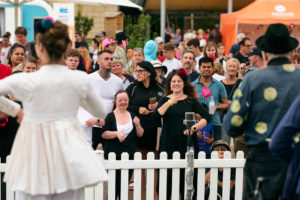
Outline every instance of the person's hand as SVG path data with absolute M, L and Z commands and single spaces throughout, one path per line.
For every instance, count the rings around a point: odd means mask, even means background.
M 125 135 L 124 134 L 120 132 L 116 132 L 116 136 L 120 142 L 123 142 L 125 139 Z
M 134 117 L 133 122 L 134 123 L 136 127 L 141 126 L 140 121 L 141 120 L 137 117 Z
M 201 138 L 202 134 L 203 133 L 199 130 L 198 129 L 197 133 L 196 133 L 198 138 Z
M 10 116 L 5 113 L 1 112 L 0 113 L 0 120 L 3 120 L 9 117 Z
M 178 102 L 178 98 L 173 96 L 168 100 L 170 100 L 172 104 L 176 104 Z
M 186 129 L 185 129 L 183 133 L 185 134 L 183 135 L 189 135 L 190 132 L 190 135 L 193 135 L 194 131 Z
M 123 70 L 124 75 L 125 74 L 129 74 L 129 72 L 127 68 Z
M 150 111 L 154 111 L 156 108 L 158 104 L 158 102 L 152 104 L 148 104 L 148 107 Z
M 22 122 L 24 114 L 23 109 L 21 109 L 18 111 L 17 118 L 17 122 L 20 124 Z
M 152 112 L 147 109 L 148 108 L 142 107 L 140 107 L 139 110 L 139 114 L 143 115 L 147 115 L 151 113 Z
M 86 123 L 87 126 L 92 127 L 97 123 L 97 118 L 91 118 L 87 120 Z

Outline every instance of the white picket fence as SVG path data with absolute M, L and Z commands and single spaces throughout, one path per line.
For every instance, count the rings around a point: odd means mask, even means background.
M 104 165 L 107 170 L 109 175 L 109 179 L 107 187 L 104 187 L 104 183 L 101 183 L 94 187 L 89 187 L 85 189 L 85 200 L 100 200 L 104 199 L 113 200 L 115 199 L 115 182 L 116 170 L 121 170 L 121 200 L 127 200 L 129 191 L 128 192 L 129 169 L 134 169 L 134 190 L 132 195 L 134 200 L 141 200 L 141 183 L 142 169 L 146 169 L 146 200 L 154 200 L 154 179 L 155 169 L 159 169 L 159 200 L 166 200 L 167 184 L 172 184 L 172 200 L 179 200 L 180 198 L 179 187 L 180 169 L 186 167 L 187 163 L 185 159 L 180 159 L 180 154 L 176 151 L 173 155 L 173 159 L 167 159 L 167 155 L 164 151 L 160 155 L 160 159 L 154 160 L 154 153 L 148 153 L 147 160 L 142 160 L 141 152 L 134 155 L 134 160 L 129 160 L 128 153 L 123 153 L 121 160 L 116 160 L 114 153 L 109 154 L 109 159 L 104 161 L 104 151 L 96 151 L 99 157 L 99 159 L 103 161 Z M 210 184 L 210 199 L 213 200 L 217 199 L 217 192 L 218 168 L 223 168 L 223 183 L 222 200 L 229 200 L 230 196 L 230 178 L 231 168 L 236 168 L 235 183 L 235 200 L 242 200 L 243 182 L 243 170 L 245 161 L 243 152 L 238 152 L 235 158 L 231 158 L 231 152 L 225 152 L 224 159 L 218 159 L 218 155 L 217 152 L 213 152 L 210 159 L 206 159 L 204 153 L 200 152 L 194 162 L 195 169 L 198 169 L 197 188 L 197 200 L 204 200 L 205 194 L 205 170 L 210 167 L 211 171 Z M 7 187 L 7 200 L 14 200 L 14 194 L 8 184 Z M 172 169 L 172 183 L 167 183 L 167 169 Z M 5 172 L 6 164 L 0 164 L 0 172 Z

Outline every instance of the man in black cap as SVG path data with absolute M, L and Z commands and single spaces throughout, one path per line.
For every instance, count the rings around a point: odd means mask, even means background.
M 116 47 L 114 52 L 113 57 L 117 58 L 123 61 L 123 62 L 126 66 L 128 62 L 127 54 L 126 53 L 126 49 L 128 42 L 128 37 L 125 32 L 118 32 L 115 39 L 117 42 L 117 47 Z
M 272 135 L 276 127 L 294 100 L 300 92 L 300 69 L 288 63 L 290 54 L 298 45 L 298 40 L 290 36 L 287 27 L 282 24 L 271 24 L 265 34 L 256 40 L 256 44 L 263 52 L 263 58 L 268 67 L 260 70 L 256 70 L 246 75 L 239 89 L 236 89 L 231 105 L 224 120 L 224 128 L 229 136 L 236 137 L 245 133 L 245 141 L 250 150 L 246 160 L 245 169 L 245 184 L 244 188 L 243 199 L 255 199 L 254 194 L 256 184 L 259 176 L 264 178 L 259 188 L 264 200 L 279 199 L 286 174 L 287 165 L 273 157 L 268 147 Z
M 250 67 L 254 69 L 254 70 L 256 69 L 260 69 L 264 68 L 264 65 L 263 58 L 261 50 L 257 47 L 254 47 L 251 52 L 249 52 L 247 53 L 249 61 L 250 61 Z

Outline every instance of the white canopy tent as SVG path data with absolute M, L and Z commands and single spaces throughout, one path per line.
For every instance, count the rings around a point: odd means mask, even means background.
M 129 0 L 52 0 L 52 2 L 70 2 L 82 4 L 105 4 L 116 5 L 128 7 L 136 8 L 140 10 L 144 10 L 143 9 L 142 7 L 137 5 Z
M 81 4 L 90 4 L 94 5 L 103 4 L 117 5 L 122 6 L 136 8 L 140 10 L 143 10 L 143 8 L 135 4 L 129 0 L 52 0 L 52 2 L 71 2 Z M 10 4 L 14 6 L 15 20 L 15 28 L 17 27 L 18 21 L 18 7 L 23 4 L 29 4 L 33 2 L 34 1 L 39 1 L 43 3 L 47 3 L 43 0 L 0 0 L 0 3 Z

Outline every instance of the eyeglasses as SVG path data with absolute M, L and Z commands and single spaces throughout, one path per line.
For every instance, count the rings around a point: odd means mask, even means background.
M 227 151 L 227 148 L 223 147 L 216 147 L 212 150 L 215 151 Z
M 135 70 L 134 72 L 137 74 L 141 73 L 148 70 Z
M 253 45 L 251 44 L 247 45 L 243 45 L 249 48 Z

